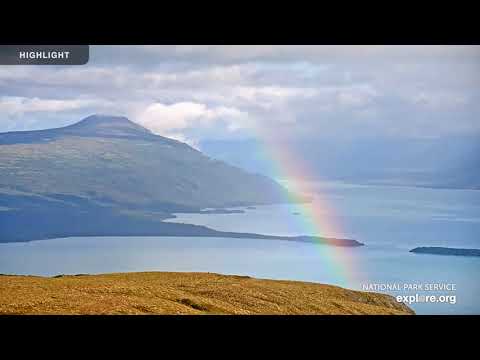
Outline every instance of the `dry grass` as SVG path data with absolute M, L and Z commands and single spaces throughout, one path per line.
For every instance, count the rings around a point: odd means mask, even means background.
M 382 294 L 353 291 L 334 286 L 294 281 L 265 280 L 239 276 L 231 276 L 208 273 L 145 272 L 143 273 L 117 273 L 113 274 L 62 276 L 52 278 L 29 276 L 0 275 L 0 314 L 413 314 L 413 311 L 403 304 L 397 303 L 393 297 Z

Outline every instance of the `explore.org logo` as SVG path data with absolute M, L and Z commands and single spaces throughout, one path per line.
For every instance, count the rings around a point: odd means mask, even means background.
M 369 284 L 362 284 L 362 291 L 388 292 L 394 294 L 396 301 L 408 304 L 417 303 L 434 303 L 457 304 L 457 298 L 454 293 L 456 290 L 456 284 L 448 283 L 406 283 L 402 284 L 396 283 L 373 283 Z M 428 294 L 422 294 L 418 292 L 425 292 Z
M 456 304 L 456 295 L 419 295 L 418 293 L 414 295 L 407 295 L 403 296 L 401 295 L 396 296 L 396 301 L 409 304 L 416 303 L 441 303 Z

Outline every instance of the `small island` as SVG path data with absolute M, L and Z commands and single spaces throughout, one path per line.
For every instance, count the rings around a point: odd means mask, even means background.
M 227 209 L 211 209 L 207 210 L 201 210 L 196 213 L 203 214 L 234 214 L 245 213 L 245 211 L 244 210 L 234 209 L 235 210 Z
M 443 255 L 460 256 L 480 256 L 480 249 L 453 248 L 445 247 L 418 247 L 409 251 L 413 253 L 424 254 Z

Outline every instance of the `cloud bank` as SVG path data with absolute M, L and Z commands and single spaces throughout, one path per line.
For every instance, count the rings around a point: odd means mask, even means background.
M 158 134 L 169 136 L 194 144 L 206 139 L 252 137 L 259 132 L 281 138 L 344 137 L 362 136 L 431 137 L 480 133 L 480 47 L 476 46 L 92 46 L 90 62 L 84 66 L 57 67 L 53 66 L 35 66 L 0 67 L 0 131 L 39 129 L 67 125 L 95 112 L 125 115 Z

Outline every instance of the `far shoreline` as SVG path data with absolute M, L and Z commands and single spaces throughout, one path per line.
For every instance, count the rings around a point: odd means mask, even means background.
M 65 239 L 77 237 L 120 237 L 124 238 L 129 237 L 172 237 L 211 238 L 242 239 L 249 239 L 285 241 L 305 243 L 342 247 L 360 247 L 365 246 L 365 244 L 353 239 L 340 239 L 334 238 L 303 235 L 295 236 L 282 236 L 251 233 L 224 232 L 213 230 L 217 233 L 207 234 L 150 234 L 152 233 L 144 234 L 140 233 L 134 234 L 120 234 L 112 233 L 108 234 L 104 233 L 100 234 L 56 234 L 56 235 L 13 241 L 2 241 L 0 244 L 25 243 L 57 239 Z

